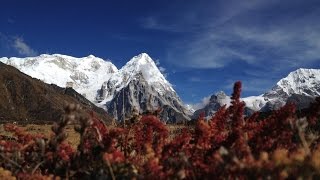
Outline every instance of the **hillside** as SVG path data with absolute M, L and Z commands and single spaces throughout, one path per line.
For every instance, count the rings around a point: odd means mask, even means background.
M 92 110 L 96 112 L 100 118 L 107 122 L 111 122 L 111 118 L 107 117 L 103 110 L 97 107 L 89 101 L 72 89 L 70 88 L 61 88 L 55 85 L 50 85 L 22 73 L 15 68 L 4 64 L 0 62 L 0 122 L 11 121 L 17 121 L 22 123 L 55 121 L 59 120 L 63 113 L 64 112 L 63 107 L 65 103 L 71 103 L 80 104 L 84 111 L 90 111 Z

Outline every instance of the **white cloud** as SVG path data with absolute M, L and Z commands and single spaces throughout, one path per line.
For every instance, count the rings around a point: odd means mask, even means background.
M 143 28 L 148 29 L 161 31 L 172 32 L 181 32 L 180 26 L 178 24 L 174 24 L 164 23 L 160 22 L 157 17 L 150 16 L 145 18 L 140 19 L 140 23 Z
M 316 23 L 320 15 L 319 11 L 313 12 L 307 12 L 300 16 L 293 18 L 289 15 L 279 13 L 274 17 L 269 18 L 265 15 L 278 6 L 282 6 L 286 3 L 272 0 L 268 1 L 257 0 L 253 1 L 238 1 L 232 0 L 227 3 L 221 3 L 222 5 L 208 13 L 204 13 L 197 10 L 195 16 L 197 20 L 193 22 L 185 22 L 189 19 L 176 20 L 176 31 L 188 33 L 183 39 L 179 39 L 171 43 L 171 47 L 168 49 L 167 60 L 179 67 L 194 68 L 202 69 L 205 68 L 219 68 L 227 66 L 234 62 L 241 62 L 257 66 L 269 66 L 273 72 L 280 69 L 301 67 L 311 63 L 319 62 L 320 58 L 320 25 Z M 152 18 L 152 27 L 172 27 L 170 24 L 160 23 L 160 19 Z M 157 28 L 165 31 L 165 28 Z M 190 29 L 193 33 L 189 33 Z
M 165 68 L 160 66 L 159 68 L 160 72 L 165 73 L 166 69 Z
M 191 77 L 190 76 L 189 81 L 194 82 L 202 82 L 202 79 L 198 77 Z
M 205 83 L 211 83 L 216 81 L 216 79 L 212 78 L 208 77 L 210 78 L 206 77 L 208 78 L 203 77 L 201 78 L 197 76 L 190 76 L 192 77 L 188 78 L 188 81 L 196 83 L 198 82 L 202 83 L 200 82 Z
M 256 95 L 259 95 L 264 93 L 271 89 L 279 80 L 280 79 L 268 78 L 250 77 L 248 78 L 241 78 L 242 86 L 242 92 L 244 93 L 248 93 Z M 235 78 L 226 80 L 226 84 L 222 86 L 222 89 L 226 91 L 229 91 L 233 89 L 234 85 L 235 82 L 239 80 L 238 79 L 236 76 Z M 263 74 L 261 74 L 261 77 L 263 77 Z
M 160 61 L 161 60 L 157 59 L 156 58 L 155 63 L 158 67 L 160 65 Z
M 236 40 L 242 41 L 257 47 L 264 47 L 264 51 L 289 60 L 295 60 L 293 65 L 300 65 L 301 62 L 319 60 L 320 54 L 320 45 L 319 41 L 320 35 L 320 26 L 314 25 L 306 24 L 300 21 L 293 24 L 284 24 L 281 26 L 273 26 L 266 30 L 262 27 L 255 28 L 241 27 L 237 27 L 233 29 L 230 33 L 230 35 L 234 36 Z
M 162 74 L 163 74 L 166 78 L 168 74 L 166 72 L 166 68 L 162 67 L 160 63 L 160 60 L 158 59 L 156 59 L 155 62 L 156 65 Z
M 20 55 L 33 56 L 37 54 L 37 52 L 30 47 L 23 39 L 24 38 L 16 37 L 15 37 L 11 43 L 12 43 L 12 46 Z
M 37 55 L 37 52 L 26 43 L 23 38 L 16 36 L 8 35 L 1 32 L 0 33 L 0 47 L 4 50 L 9 52 L 13 51 L 19 54 L 19 55 L 28 56 L 33 56 Z
M 182 60 L 184 61 L 173 61 L 177 66 L 193 68 L 221 68 L 235 61 L 241 61 L 253 65 L 269 65 L 273 68 L 278 68 L 282 66 L 293 67 L 300 67 L 307 63 L 311 63 L 320 60 L 320 27 L 315 26 L 307 28 L 293 29 L 293 27 L 304 27 L 308 25 L 298 22 L 294 25 L 287 25 L 283 24 L 282 26 L 275 25 L 266 30 L 264 26 L 253 28 L 242 25 L 232 26 L 226 29 L 221 30 L 217 29 L 210 30 L 200 35 L 195 36 L 183 42 L 178 42 L 172 45 L 172 47 L 168 53 L 168 59 Z M 265 59 L 272 57 L 275 59 Z M 267 64 L 263 64 L 262 62 L 267 62 Z
M 211 96 L 206 96 L 208 97 L 204 97 L 201 101 L 200 103 L 192 104 L 187 104 L 193 108 L 191 109 L 197 110 L 205 107 L 210 101 Z

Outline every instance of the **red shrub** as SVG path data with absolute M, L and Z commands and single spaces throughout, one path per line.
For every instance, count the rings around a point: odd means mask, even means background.
M 320 177 L 320 139 L 317 135 L 320 128 L 319 118 L 320 114 L 319 98 L 310 107 L 304 111 L 304 115 L 297 116 L 295 106 L 289 104 L 273 112 L 264 119 L 258 112 L 249 117 L 244 117 L 244 110 L 245 104 L 240 100 L 241 88 L 241 82 L 236 82 L 232 96 L 232 102 L 230 108 L 221 107 L 210 120 L 206 121 L 204 115 L 200 116 L 194 127 L 187 127 L 173 137 L 169 137 L 169 129 L 154 115 L 145 115 L 140 118 L 136 117 L 126 128 L 109 128 L 92 113 L 90 117 L 82 115 L 79 111 L 79 106 L 71 105 L 65 107 L 66 113 L 63 119 L 52 127 L 53 135 L 48 141 L 43 135 L 32 135 L 13 125 L 5 125 L 3 129 L 14 134 L 12 138 L 0 136 L 0 178 L 37 179 L 56 179 L 60 177 L 64 179 L 210 179 L 290 179 L 294 178 L 311 179 Z M 75 129 L 80 135 L 80 142 L 77 149 L 73 149 L 66 141 L 65 127 L 71 122 L 76 123 Z

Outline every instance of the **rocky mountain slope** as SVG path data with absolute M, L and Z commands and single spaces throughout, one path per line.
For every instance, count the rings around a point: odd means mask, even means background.
M 287 102 L 289 98 L 293 96 L 297 99 L 299 94 L 300 101 L 305 101 L 309 99 L 313 99 L 318 96 L 320 96 L 320 69 L 303 69 L 301 68 L 297 70 L 292 72 L 286 77 L 282 79 L 269 91 L 263 94 L 265 105 L 261 110 L 266 111 L 270 110 L 277 109 L 282 106 Z
M 0 122 L 17 121 L 25 123 L 36 122 L 58 121 L 64 112 L 63 107 L 64 103 L 71 103 L 80 104 L 84 111 L 89 111 L 93 110 L 97 115 L 107 123 L 111 123 L 111 117 L 107 116 L 103 109 L 97 107 L 92 103 L 72 89 L 70 88 L 65 89 L 57 86 L 47 84 L 37 79 L 35 79 L 25 74 L 10 66 L 4 64 L 0 62 Z
M 184 106 L 181 100 L 170 84 L 165 78 L 160 71 L 153 60 L 145 52 L 139 55 L 134 57 L 124 66 L 117 72 L 113 74 L 109 80 L 104 83 L 104 89 L 101 90 L 106 92 L 101 94 L 105 95 L 100 99 L 103 99 L 102 103 L 105 103 L 109 113 L 113 115 L 116 119 L 121 120 L 130 115 L 133 111 L 142 113 L 148 110 L 156 110 L 159 108 L 163 109 L 160 114 L 164 122 L 174 122 L 188 120 L 190 113 Z

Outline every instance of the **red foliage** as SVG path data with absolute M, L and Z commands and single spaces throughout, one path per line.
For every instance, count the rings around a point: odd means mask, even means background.
M 41 179 L 60 177 L 64 179 L 152 179 L 244 179 L 285 179 L 300 178 L 310 179 L 320 177 L 320 139 L 317 135 L 319 130 L 320 102 L 319 98 L 312 104 L 310 108 L 305 110 L 305 116 L 297 116 L 295 106 L 290 104 L 270 113 L 270 115 L 264 118 L 258 112 L 249 117 L 244 116 L 245 103 L 240 100 L 241 90 L 241 82 L 236 82 L 232 96 L 232 102 L 229 108 L 225 106 L 221 107 L 210 120 L 205 120 L 204 113 L 200 116 L 195 126 L 183 129 L 180 133 L 170 137 L 168 127 L 157 118 L 157 113 L 142 116 L 140 120 L 138 116 L 125 128 L 109 128 L 92 113 L 90 117 L 79 115 L 77 111 L 78 107 L 74 105 L 66 106 L 66 116 L 51 128 L 54 134 L 48 141 L 41 135 L 32 135 L 13 125 L 5 125 L 5 130 L 13 133 L 13 139 L 7 139 L 3 135 L 0 140 L 0 178 Z M 70 121 L 78 122 L 74 129 L 80 134 L 80 143 L 77 149 L 73 149 L 69 144 L 65 143 L 66 136 L 65 128 Z M 303 121 L 306 125 L 299 125 Z
M 161 153 L 162 149 L 163 146 L 168 136 L 168 131 L 166 127 L 156 116 L 150 115 L 146 115 L 141 118 L 140 122 L 135 125 L 134 130 L 135 134 L 134 136 L 136 148 L 138 154 L 142 154 L 146 152 L 146 146 L 150 146 L 154 149 L 157 154 Z
M 58 145 L 58 154 L 59 158 L 66 162 L 71 161 L 69 160 L 73 157 L 74 153 L 74 149 L 70 146 L 72 145 L 66 143 L 62 143 Z

